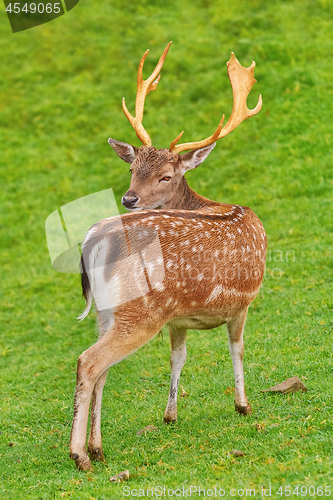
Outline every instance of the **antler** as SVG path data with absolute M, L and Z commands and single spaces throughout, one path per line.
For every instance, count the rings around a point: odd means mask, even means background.
M 149 51 L 149 49 L 145 52 L 141 59 L 138 69 L 137 82 L 137 89 L 135 111 L 135 118 L 130 114 L 125 103 L 125 98 L 123 98 L 122 105 L 124 113 L 134 129 L 138 137 L 145 146 L 151 146 L 151 140 L 149 135 L 144 128 L 142 124 L 145 99 L 149 92 L 156 90 L 160 77 L 159 73 L 163 65 L 169 49 L 172 43 L 170 41 L 164 50 L 155 69 L 151 75 L 147 80 L 143 80 L 142 73 L 144 63 Z
M 170 151 L 177 154 L 184 151 L 193 150 L 207 146 L 224 137 L 237 127 L 244 120 L 256 114 L 261 110 L 262 104 L 262 98 L 260 94 L 256 108 L 249 110 L 247 106 L 247 98 L 255 82 L 254 73 L 255 62 L 253 61 L 249 68 L 242 67 L 232 51 L 230 60 L 227 63 L 228 73 L 233 92 L 233 110 L 227 123 L 223 128 L 224 114 L 219 125 L 213 135 L 201 141 L 176 145 L 183 134 L 182 131 L 170 145 Z

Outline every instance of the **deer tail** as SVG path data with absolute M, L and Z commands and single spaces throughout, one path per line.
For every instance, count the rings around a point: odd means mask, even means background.
M 85 268 L 84 262 L 83 253 L 82 253 L 80 265 L 81 275 L 82 294 L 86 301 L 86 306 L 84 310 L 77 318 L 81 322 L 88 314 L 90 310 L 92 303 L 93 296 L 91 290 L 89 278 Z

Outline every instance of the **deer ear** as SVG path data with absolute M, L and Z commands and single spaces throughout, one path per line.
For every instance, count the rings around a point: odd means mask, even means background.
M 184 174 L 187 170 L 194 169 L 200 165 L 206 158 L 210 153 L 215 146 L 217 144 L 213 142 L 213 144 L 197 150 L 191 151 L 179 156 L 179 161 Z
M 140 149 L 136 147 L 126 143 L 115 140 L 111 138 L 109 138 L 108 142 L 114 150 L 118 156 L 126 162 L 131 164 L 135 160 L 139 150 Z

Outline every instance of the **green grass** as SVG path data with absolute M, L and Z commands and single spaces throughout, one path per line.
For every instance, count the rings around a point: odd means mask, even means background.
M 42 26 L 12 35 L 3 5 L 0 11 L 0 129 L 1 167 L 0 262 L 1 302 L 0 341 L 1 399 L 0 422 L 0 494 L 7 499 L 42 498 L 104 499 L 123 498 L 123 485 L 109 483 L 110 476 L 128 468 L 132 477 L 126 485 L 137 489 L 161 485 L 170 488 L 194 485 L 210 488 L 257 488 L 272 486 L 272 498 L 283 498 L 276 493 L 279 486 L 333 486 L 332 429 L 333 425 L 332 294 L 333 171 L 331 118 L 333 111 L 332 66 L 332 3 L 327 0 L 272 0 L 182 1 L 98 2 L 82 2 L 68 14 Z M 51 269 L 43 226 L 49 213 L 73 200 L 111 186 L 118 203 L 129 185 L 128 167 L 115 156 L 107 142 L 108 137 L 139 144 L 121 109 L 122 96 L 133 111 L 138 60 L 147 48 L 151 49 L 144 72 L 148 76 L 167 42 L 172 39 L 174 43 L 165 64 L 159 89 L 147 98 L 144 123 L 156 147 L 166 147 L 183 128 L 185 141 L 197 140 L 212 133 L 224 111 L 228 116 L 233 104 L 225 63 L 233 50 L 243 66 L 255 59 L 257 80 L 248 102 L 253 107 L 260 92 L 263 96 L 263 110 L 219 143 L 205 163 L 187 176 L 190 185 L 201 194 L 217 201 L 250 206 L 263 221 L 269 240 L 267 271 L 262 291 L 250 309 L 247 323 L 245 365 L 247 393 L 255 414 L 244 419 L 233 411 L 233 377 L 225 326 L 209 332 L 188 332 L 188 357 L 180 382 L 189 395 L 179 399 L 179 421 L 170 427 L 162 424 L 169 383 L 169 343 L 166 332 L 111 370 L 104 392 L 102 426 L 106 464 L 95 464 L 93 473 L 78 472 L 68 455 L 77 356 L 96 340 L 95 315 L 78 324 L 75 318 L 83 308 L 78 275 L 60 274 Z M 260 391 L 291 376 L 300 376 L 310 390 L 305 394 L 281 396 L 263 395 Z M 150 423 L 158 427 L 158 432 L 136 437 L 136 432 Z M 233 458 L 227 453 L 236 447 L 247 454 L 242 458 Z

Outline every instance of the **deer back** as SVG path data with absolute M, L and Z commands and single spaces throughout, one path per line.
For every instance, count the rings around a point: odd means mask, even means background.
M 217 316 L 226 320 L 250 304 L 257 294 L 263 278 L 267 243 L 266 235 L 261 222 L 251 209 L 235 205 L 221 205 L 196 211 L 154 210 L 122 215 L 116 218 L 104 219 L 90 229 L 83 244 L 82 261 L 95 301 L 97 310 L 110 309 L 118 310 L 123 305 L 142 314 L 142 307 L 152 308 L 167 321 L 180 317 L 195 315 Z

